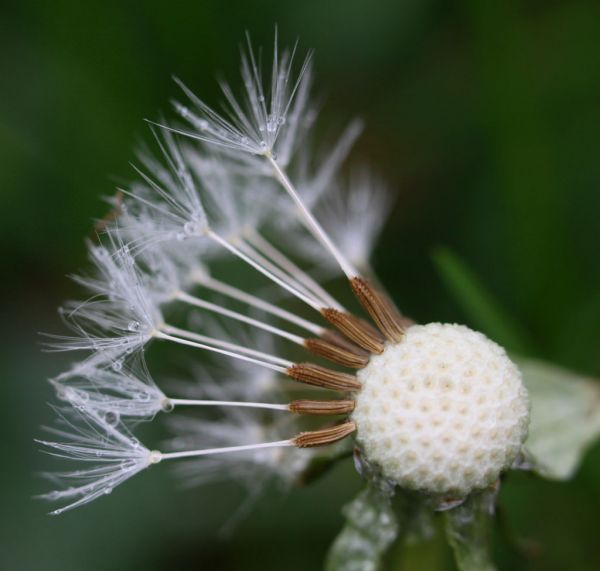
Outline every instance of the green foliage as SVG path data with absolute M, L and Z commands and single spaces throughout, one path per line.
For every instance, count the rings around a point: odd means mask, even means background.
M 530 343 L 526 335 L 521 329 L 499 306 L 477 277 L 460 258 L 447 248 L 437 248 L 433 255 L 434 262 L 444 282 L 473 324 L 503 346 L 518 351 L 525 351 L 530 347 Z
M 532 408 L 530 428 L 526 446 L 535 460 L 536 468 L 543 476 L 559 479 L 567 479 L 573 476 L 589 446 L 600 437 L 600 385 L 594 380 L 543 362 L 531 360 L 518 361 L 531 400 Z
M 376 571 L 379 567 L 383 555 L 397 536 L 399 527 L 397 519 L 392 507 L 390 496 L 373 484 L 369 484 L 349 503 L 343 509 L 343 513 L 346 519 L 346 524 L 334 542 L 330 550 L 325 567 L 326 571 Z
M 494 510 L 495 492 L 491 491 L 485 491 L 477 494 L 472 494 L 465 503 L 444 513 L 446 535 L 449 543 L 453 550 L 456 562 L 461 571 L 494 571 L 495 567 L 490 559 L 489 544 L 490 527 Z

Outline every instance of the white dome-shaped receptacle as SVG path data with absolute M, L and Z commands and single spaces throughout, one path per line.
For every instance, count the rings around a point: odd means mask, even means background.
M 463 496 L 475 489 L 485 488 L 497 480 L 498 476 L 514 462 L 527 435 L 529 420 L 529 403 L 520 372 L 500 346 L 483 335 L 461 325 L 432 323 L 410 327 L 401 343 L 387 345 L 383 353 L 372 357 L 368 365 L 356 374 L 363 389 L 358 393 L 352 418 L 357 428 L 357 439 L 368 461 L 378 465 L 384 476 L 403 487 L 438 494 Z

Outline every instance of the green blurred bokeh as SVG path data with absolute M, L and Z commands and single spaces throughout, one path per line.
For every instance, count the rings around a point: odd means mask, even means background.
M 167 2 L 5 0 L 0 7 L 0 234 L 3 276 L 1 460 L 0 567 L 7 570 L 238 569 L 316 570 L 342 522 L 340 508 L 360 486 L 351 464 L 342 464 L 316 485 L 285 494 L 267 493 L 230 539 L 218 533 L 241 498 L 227 489 L 182 491 L 168 469 L 155 469 L 135 478 L 109 497 L 58 518 L 46 516 L 47 506 L 30 498 L 46 486 L 36 475 L 47 463 L 32 441 L 52 415 L 45 402 L 52 397 L 43 379 L 58 372 L 66 362 L 59 356 L 41 353 L 37 331 L 56 331 L 59 324 L 54 308 L 77 291 L 65 276 L 85 264 L 84 238 L 105 208 L 99 197 L 112 193 L 116 181 L 129 178 L 133 146 L 148 133 L 142 119 L 169 112 L 169 99 L 178 94 L 170 75 L 177 75 L 209 101 L 217 102 L 216 72 L 236 78 L 239 43 L 248 29 L 257 44 L 269 45 L 277 22 L 282 39 L 316 49 L 317 90 L 325 96 L 323 119 L 331 127 L 359 114 L 368 126 L 353 156 L 376 164 L 399 196 L 375 257 L 375 268 L 402 308 L 418 321 L 458 321 L 477 326 L 459 307 L 435 271 L 431 255 L 436 246 L 448 246 L 467 263 L 517 325 L 520 335 L 508 341 L 511 348 L 593 375 L 600 376 L 600 139 L 600 5 L 592 0 L 464 1 L 403 0 L 327 2 L 225 1 Z M 496 533 L 496 557 L 502 569 L 597 570 L 600 559 L 600 448 L 594 447 L 573 482 L 552 484 L 524 474 L 509 475 L 501 495 L 501 512 L 509 533 Z M 396 558 L 394 569 L 453 569 L 448 550 L 439 539 Z M 528 548 L 529 560 L 515 546 L 521 540 Z

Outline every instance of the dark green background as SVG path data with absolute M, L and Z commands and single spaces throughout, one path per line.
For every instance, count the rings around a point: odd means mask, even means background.
M 431 254 L 440 245 L 448 246 L 466 262 L 518 326 L 519 336 L 503 341 L 513 348 L 596 376 L 600 374 L 600 272 L 598 226 L 600 203 L 600 9 L 598 2 L 577 0 L 467 1 L 400 0 L 360 2 L 294 1 L 98 2 L 5 0 L 0 7 L 0 237 L 2 249 L 2 362 L 0 568 L 8 570 L 317 569 L 342 520 L 338 510 L 360 485 L 350 464 L 342 465 L 314 487 L 266 495 L 231 540 L 217 534 L 240 497 L 226 489 L 183 491 L 165 466 L 138 476 L 109 497 L 58 518 L 46 516 L 47 505 L 30 499 L 47 485 L 35 476 L 48 462 L 31 441 L 52 416 L 46 404 L 51 392 L 43 380 L 65 366 L 62 357 L 41 353 L 37 331 L 57 331 L 56 306 L 77 292 L 65 276 L 85 263 L 84 237 L 105 209 L 99 198 L 112 192 L 116 181 L 130 177 L 131 148 L 148 132 L 142 120 L 168 110 L 170 98 L 178 94 L 170 75 L 177 75 L 210 102 L 217 102 L 216 72 L 236 77 L 239 43 L 247 28 L 257 44 L 270 45 L 275 22 L 283 40 L 316 49 L 317 91 L 325 95 L 324 120 L 331 127 L 359 114 L 368 127 L 353 157 L 374 162 L 398 193 L 396 207 L 376 254 L 375 266 L 401 307 L 418 321 L 455 320 L 482 327 L 472 315 L 464 312 L 436 273 Z M 600 449 L 595 447 L 570 483 L 549 483 L 521 474 L 509 476 L 500 498 L 511 534 L 526 541 L 535 557 L 527 561 L 503 534 L 497 536 L 497 559 L 503 569 L 593 570 L 600 560 Z M 396 559 L 394 569 L 452 569 L 447 550 L 439 539 Z

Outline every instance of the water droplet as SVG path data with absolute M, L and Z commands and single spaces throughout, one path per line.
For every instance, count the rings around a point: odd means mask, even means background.
M 283 125 L 286 123 L 286 118 L 284 116 L 280 116 L 277 121 L 278 124 L 282 126 Z
M 195 235 L 200 234 L 201 229 L 201 225 L 196 221 L 189 221 L 184 224 L 184 231 L 186 235 L 191 236 Z
M 119 422 L 120 417 L 119 413 L 118 413 L 114 411 L 108 411 L 105 415 L 105 422 L 111 426 L 116 426 Z
M 184 119 L 188 117 L 189 113 L 189 109 L 187 107 L 183 106 L 179 106 L 178 111 L 179 113 Z
M 259 95 L 258 98 L 257 98 L 260 103 L 262 103 L 266 100 L 265 99 L 264 95 Z
M 167 413 L 171 412 L 174 408 L 174 404 L 173 403 L 170 399 L 166 398 L 161 402 L 161 407 L 162 411 Z
M 117 372 L 121 371 L 123 367 L 123 364 L 121 360 L 117 360 L 112 363 L 112 369 Z
M 59 399 L 65 401 L 70 401 L 74 399 L 75 395 L 75 394 L 74 390 L 69 387 L 67 387 L 59 386 L 56 390 L 56 394 Z
M 110 487 L 108 487 L 103 490 L 103 493 L 107 495 L 112 493 L 112 488 Z
M 459 506 L 465 502 L 465 498 L 442 497 L 436 500 L 433 507 L 434 511 L 441 512 L 450 510 L 455 508 Z
M 132 332 L 136 332 L 139 331 L 141 326 L 139 321 L 138 321 L 132 320 L 134 321 L 130 321 L 128 325 L 128 330 Z

